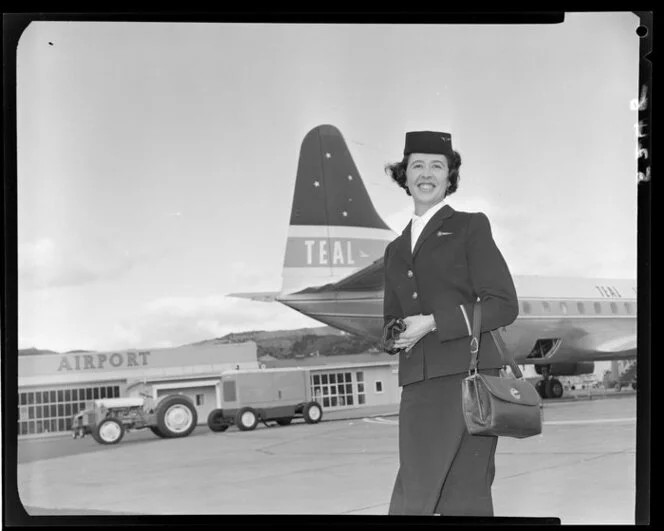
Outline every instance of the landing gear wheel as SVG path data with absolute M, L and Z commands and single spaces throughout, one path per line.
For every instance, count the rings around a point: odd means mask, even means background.
M 548 381 L 545 388 L 547 397 L 557 399 L 562 397 L 564 390 L 562 385 L 560 381 L 554 378 Z
M 224 419 L 222 409 L 216 409 L 212 410 L 208 416 L 207 423 L 210 430 L 214 432 L 221 432 L 226 431 L 229 425 Z
M 545 386 L 546 382 L 543 380 L 538 380 L 535 385 L 535 389 L 536 389 L 541 398 L 547 398 Z
M 162 433 L 164 437 L 171 438 L 187 437 L 195 428 L 197 423 L 197 414 L 196 409 L 191 400 L 181 395 L 172 395 L 164 398 L 158 403 L 155 409 L 155 413 L 158 431 Z
M 292 420 L 291 416 L 286 418 L 281 418 L 276 420 L 277 424 L 280 426 L 286 426 L 290 424 L 291 424 Z
M 310 424 L 314 424 L 319 422 L 322 418 L 323 414 L 322 407 L 316 402 L 309 402 L 304 406 L 303 413 L 304 418 L 306 423 Z
M 253 409 L 249 407 L 245 407 L 240 410 L 236 415 L 235 419 L 235 423 L 241 431 L 249 431 L 255 429 L 258 423 L 258 417 L 256 413 Z
M 120 421 L 115 417 L 108 417 L 100 422 L 98 425 L 93 428 L 92 433 L 93 438 L 99 443 L 105 445 L 110 445 L 119 443 L 123 437 L 125 432 L 124 427 Z

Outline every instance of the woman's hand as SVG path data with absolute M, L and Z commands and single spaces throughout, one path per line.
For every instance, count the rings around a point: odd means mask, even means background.
M 394 348 L 404 349 L 409 352 L 420 339 L 433 330 L 435 326 L 435 321 L 433 315 L 414 315 L 403 319 L 407 326 L 406 330 L 401 334 L 394 344 Z

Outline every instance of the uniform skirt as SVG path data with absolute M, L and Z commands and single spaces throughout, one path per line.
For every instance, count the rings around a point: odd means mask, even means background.
M 494 459 L 498 437 L 488 436 L 475 436 L 468 434 L 462 412 L 461 397 L 461 386 L 465 373 L 434 378 L 403 386 L 399 412 L 399 468 L 390 503 L 389 514 L 401 515 L 406 514 L 465 516 L 494 516 L 491 489 L 495 473 Z M 498 375 L 498 368 L 479 371 L 486 374 Z

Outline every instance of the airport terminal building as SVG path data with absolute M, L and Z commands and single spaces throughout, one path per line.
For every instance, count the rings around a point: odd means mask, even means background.
M 19 356 L 18 395 L 19 405 L 18 436 L 42 435 L 48 433 L 61 433 L 70 429 L 72 416 L 85 407 L 85 402 L 93 399 L 122 397 L 129 396 L 128 390 L 138 382 L 151 382 L 154 395 L 159 396 L 165 393 L 180 392 L 189 396 L 197 407 L 200 422 L 205 422 L 209 411 L 214 409 L 216 400 L 215 387 L 221 372 L 233 368 L 257 368 L 256 344 L 252 342 L 245 343 L 192 345 L 172 348 L 103 352 L 89 352 Z
M 159 349 L 101 352 L 79 352 L 23 356 L 19 356 L 18 398 L 19 402 L 18 434 L 20 438 L 66 433 L 70 429 L 72 416 L 86 407 L 86 402 L 96 399 L 135 396 L 148 390 L 154 398 L 173 393 L 181 393 L 189 397 L 196 406 L 199 424 L 206 424 L 208 413 L 217 407 L 216 385 L 222 372 L 231 369 L 247 369 L 289 367 L 302 367 L 310 370 L 311 395 L 326 410 L 333 410 L 398 403 L 400 396 L 398 381 L 398 362 L 394 357 L 381 353 L 312 357 L 301 359 L 280 360 L 258 359 L 256 343 L 249 341 L 241 343 L 208 344 Z

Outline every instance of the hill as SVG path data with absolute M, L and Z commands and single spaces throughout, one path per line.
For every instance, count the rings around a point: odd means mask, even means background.
M 306 328 L 290 330 L 262 331 L 251 331 L 235 333 L 230 333 L 222 337 L 205 340 L 193 343 L 190 345 L 199 345 L 221 343 L 231 343 L 247 341 L 266 341 L 291 338 L 295 336 L 307 335 L 324 336 L 332 335 L 337 336 L 343 336 L 344 333 L 332 327 L 326 326 L 313 328 Z
M 46 349 L 28 348 L 26 349 L 19 349 L 18 354 L 21 356 L 46 355 L 51 354 L 61 354 L 58 352 Z
M 224 336 L 191 343 L 183 346 L 194 346 L 235 343 L 249 341 L 254 341 L 257 345 L 257 357 L 269 356 L 278 359 L 313 356 L 330 356 L 362 353 L 378 348 L 375 341 L 352 335 L 346 334 L 332 327 L 324 326 L 313 328 L 306 328 L 291 330 L 261 331 L 251 331 L 228 334 Z M 61 354 L 55 351 L 44 349 L 28 348 L 19 350 L 19 355 Z M 91 352 L 82 350 L 72 350 L 67 353 Z
M 304 357 L 312 355 L 327 356 L 353 354 L 365 352 L 377 346 L 375 341 L 351 335 L 346 334 L 332 327 L 325 326 L 323 327 L 273 331 L 254 331 L 228 334 L 222 337 L 194 343 L 194 345 L 236 343 L 250 340 L 256 342 L 258 357 L 269 356 L 278 359 L 284 359 L 296 357 Z

